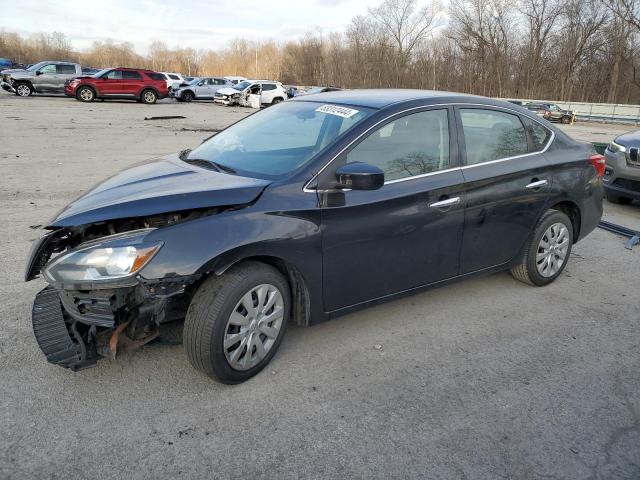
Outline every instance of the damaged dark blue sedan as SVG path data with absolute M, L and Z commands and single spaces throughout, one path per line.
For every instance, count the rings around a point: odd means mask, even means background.
M 558 278 L 569 260 L 572 245 L 594 230 L 602 214 L 604 159 L 588 145 L 574 141 L 551 124 L 520 107 L 492 99 L 450 93 L 404 90 L 355 90 L 298 97 L 259 112 L 223 130 L 194 149 L 129 168 L 100 184 L 66 207 L 47 226 L 48 233 L 33 245 L 26 273 L 27 282 L 41 274 L 49 284 L 35 299 L 32 318 L 35 336 L 48 361 L 75 370 L 94 365 L 97 360 L 175 332 L 181 333 L 187 356 L 195 367 L 226 383 L 239 383 L 258 373 L 274 356 L 290 321 L 306 326 L 401 295 L 479 275 L 510 269 L 515 279 L 541 287 Z

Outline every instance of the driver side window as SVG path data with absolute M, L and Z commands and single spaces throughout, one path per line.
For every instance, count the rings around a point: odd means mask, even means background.
M 385 172 L 385 181 L 389 181 L 412 177 L 445 169 L 449 167 L 449 145 L 448 112 L 445 108 L 420 112 L 404 116 L 384 125 L 373 132 L 348 153 L 346 159 L 347 163 L 362 162 L 377 166 Z

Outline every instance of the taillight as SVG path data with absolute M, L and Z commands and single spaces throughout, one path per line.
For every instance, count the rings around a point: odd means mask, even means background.
M 599 177 L 603 177 L 605 172 L 606 161 L 604 156 L 599 154 L 595 154 L 589 157 L 589 159 L 596 170 Z

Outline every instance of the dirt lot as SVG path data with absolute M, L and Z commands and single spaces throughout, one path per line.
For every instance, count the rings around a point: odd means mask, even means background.
M 364 478 L 495 479 L 640 479 L 640 309 L 638 293 L 640 247 L 625 251 L 621 238 L 598 229 L 576 247 L 566 271 L 551 287 L 534 288 L 518 283 L 505 273 L 470 281 L 396 301 L 307 329 L 291 328 L 276 358 L 262 374 L 234 388 L 215 383 L 191 368 L 181 347 L 152 346 L 76 374 L 45 363 L 29 326 L 31 302 L 42 281 L 23 283 L 22 274 L 30 242 L 41 234 L 37 227 L 89 186 L 120 169 L 144 159 L 195 145 L 214 131 L 246 115 L 249 111 L 203 104 L 80 103 L 66 98 L 21 98 L 0 94 L 0 173 L 2 213 L 0 277 L 0 315 L 5 325 L 0 331 L 0 479 L 143 478 Z M 580 123 L 566 128 L 578 138 L 607 141 L 627 127 Z M 640 207 L 607 207 L 608 217 L 640 229 Z M 150 115 L 184 115 L 182 120 L 143 120 Z

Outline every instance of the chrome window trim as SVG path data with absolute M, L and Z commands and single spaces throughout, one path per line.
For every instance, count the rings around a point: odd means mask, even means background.
M 424 109 L 429 109 L 432 107 L 479 107 L 483 108 L 503 110 L 519 116 L 524 116 L 530 120 L 534 121 L 552 133 L 546 145 L 542 150 L 516 156 L 479 163 L 471 165 L 465 165 L 414 176 L 389 181 L 385 181 L 384 185 L 415 179 L 456 170 L 462 170 L 479 166 L 497 163 L 534 155 L 545 153 L 548 149 L 555 138 L 556 134 L 539 120 L 522 114 L 522 113 L 507 107 L 483 104 L 467 103 L 444 103 L 440 104 L 425 105 L 414 107 L 394 113 L 382 119 L 367 129 L 354 139 L 336 154 L 315 174 L 303 185 L 303 192 L 308 193 L 322 193 L 336 191 L 348 191 L 341 189 L 329 189 L 321 190 L 314 188 L 309 188 L 309 186 L 326 168 L 356 142 L 366 135 L 374 128 L 392 118 L 415 110 Z

